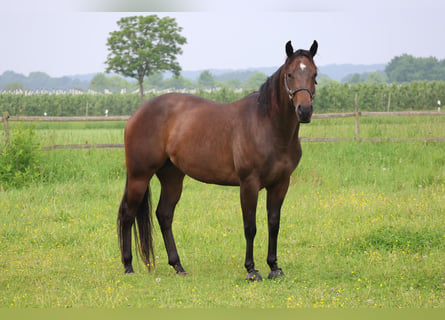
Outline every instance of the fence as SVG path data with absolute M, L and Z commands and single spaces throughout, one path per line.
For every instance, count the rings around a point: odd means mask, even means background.
M 445 112 L 435 111 L 414 111 L 392 112 L 359 112 L 357 106 L 355 108 L 355 112 L 347 113 L 314 114 L 312 118 L 317 119 L 336 118 L 355 117 L 355 134 L 354 138 L 320 138 L 302 137 L 301 141 L 324 142 L 352 141 L 353 140 L 358 141 L 381 142 L 407 142 L 420 141 L 418 140 L 429 142 L 445 142 L 445 137 L 435 137 L 413 138 L 364 138 L 360 137 L 360 117 L 405 116 L 444 116 Z
M 360 117 L 401 116 L 445 116 L 445 112 L 435 111 L 419 111 L 397 112 L 359 112 L 356 106 L 355 112 L 347 113 L 338 113 L 314 114 L 312 118 L 317 119 L 355 117 L 355 134 L 353 138 L 327 137 L 320 138 L 314 137 L 301 137 L 301 141 L 318 142 L 360 141 L 379 142 L 401 142 L 408 141 L 445 142 L 445 137 L 406 138 L 366 138 L 360 137 Z M 4 126 L 6 143 L 9 144 L 9 121 L 34 121 L 47 122 L 86 121 L 125 121 L 129 119 L 129 116 L 119 116 L 101 117 L 97 116 L 81 117 L 58 117 L 10 116 L 4 112 L 2 117 Z M 124 144 L 71 144 L 67 145 L 55 145 L 43 147 L 43 150 L 68 149 L 90 149 L 94 148 L 101 149 L 123 148 Z

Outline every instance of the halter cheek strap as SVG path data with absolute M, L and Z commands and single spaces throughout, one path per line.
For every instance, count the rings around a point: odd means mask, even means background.
M 297 93 L 300 91 L 305 91 L 309 93 L 311 100 L 312 100 L 315 94 L 309 89 L 305 87 L 301 87 L 291 90 L 288 85 L 286 77 L 285 76 L 284 81 L 285 88 L 289 96 L 289 99 L 292 100 L 296 94 Z

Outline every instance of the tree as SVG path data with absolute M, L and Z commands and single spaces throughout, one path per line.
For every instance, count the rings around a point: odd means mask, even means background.
M 28 87 L 31 89 L 40 89 L 52 87 L 53 81 L 51 81 L 51 77 L 47 74 L 43 72 L 31 72 L 28 77 Z
M 387 82 L 387 78 L 385 76 L 383 72 L 371 72 L 369 73 L 368 73 L 366 81 L 368 83 L 379 83 L 377 84 L 385 83 Z
M 13 82 L 8 84 L 3 87 L 3 91 L 8 91 L 23 90 L 24 88 L 24 86 L 22 82 Z
M 317 87 L 319 88 L 323 86 L 326 86 L 335 84 L 339 84 L 340 82 L 338 80 L 332 79 L 326 76 L 322 75 L 321 74 L 317 80 L 318 85 Z
M 93 90 L 98 91 L 102 91 L 105 89 L 107 89 L 108 82 L 106 77 L 104 73 L 97 73 L 92 79 L 90 83 L 90 89 Z
M 113 71 L 124 76 L 133 78 L 138 81 L 141 98 L 144 99 L 144 90 L 143 86 L 144 78 L 161 71 L 171 71 L 178 77 L 181 69 L 176 59 L 177 55 L 182 54 L 181 45 L 186 44 L 186 38 L 180 35 L 182 28 L 178 26 L 174 18 L 166 17 L 160 18 L 156 15 L 148 16 L 134 16 L 121 18 L 117 23 L 121 30 L 111 32 L 107 42 L 107 46 L 110 52 L 107 58 L 106 64 L 108 65 L 106 72 Z
M 12 71 L 6 71 L 1 75 L 0 76 L 0 90 L 6 85 L 10 83 L 22 83 L 24 84 L 27 79 L 24 75 L 16 73 Z
M 250 78 L 248 78 L 246 81 L 245 86 L 246 89 L 251 90 L 255 90 L 259 89 L 262 84 L 267 80 L 267 76 L 263 73 L 261 72 L 257 72 L 248 77 Z
M 222 83 L 223 88 L 232 89 L 237 89 L 242 88 L 242 81 L 239 79 L 229 79 L 223 82 Z
M 119 93 L 122 89 L 131 90 L 135 90 L 135 85 L 116 75 L 114 76 L 108 77 L 103 73 L 97 73 L 92 79 L 90 83 L 90 89 L 95 91 L 102 92 L 108 90 L 113 93 Z
M 213 76 L 209 70 L 202 71 L 198 79 L 198 84 L 200 87 L 209 88 L 213 88 L 216 86 L 216 82 Z
M 181 76 L 177 77 L 172 77 L 163 81 L 162 85 L 164 89 L 168 89 L 171 88 L 176 90 L 179 89 L 191 89 L 195 87 L 195 85 L 192 81 Z
M 434 57 L 423 58 L 423 57 L 418 58 L 407 54 L 394 57 L 388 64 L 385 69 L 385 70 L 390 82 L 397 82 L 401 83 L 406 82 L 428 80 L 428 81 L 435 80 L 445 80 L 445 60 L 440 61 Z
M 152 88 L 156 88 L 158 89 L 162 87 L 163 83 L 163 74 L 160 72 L 156 72 L 158 73 L 154 73 L 146 78 L 145 80 L 148 86 Z
M 361 75 L 358 73 L 354 73 L 351 77 L 347 82 L 355 84 L 362 82 Z

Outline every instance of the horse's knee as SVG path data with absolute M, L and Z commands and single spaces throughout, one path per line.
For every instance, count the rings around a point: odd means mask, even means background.
M 255 236 L 257 231 L 256 224 L 246 224 L 244 227 L 245 238 L 246 237 L 248 239 L 253 239 Z

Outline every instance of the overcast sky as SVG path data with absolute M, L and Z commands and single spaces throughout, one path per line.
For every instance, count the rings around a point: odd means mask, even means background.
M 395 56 L 405 53 L 420 57 L 434 56 L 445 60 L 445 0 L 372 0 L 368 1 L 350 0 L 218 0 L 159 0 L 155 1 L 131 0 L 124 1 L 112 0 L 2 0 L 0 11 L 0 74 L 9 69 L 26 75 L 34 71 L 43 71 L 52 76 L 58 76 L 100 72 L 104 71 L 107 54 L 106 41 L 110 31 L 118 30 L 116 23 L 122 16 L 154 14 L 174 17 L 183 29 L 182 33 L 187 39 L 187 44 L 183 46 L 183 54 L 178 60 L 183 70 L 226 69 L 279 66 L 284 62 L 286 41 L 291 40 L 295 48 L 309 48 L 315 38 L 320 43 L 316 61 L 319 66 L 330 64 L 364 64 L 387 63 Z

